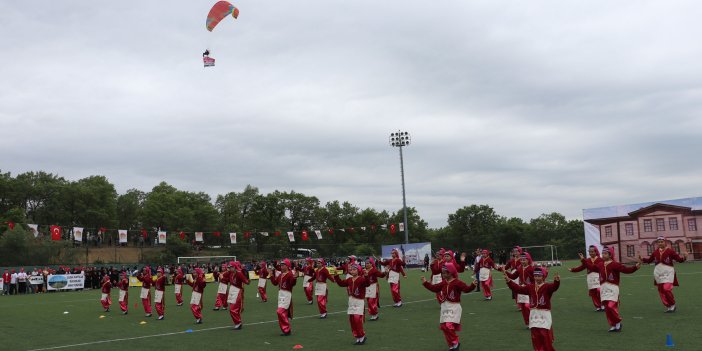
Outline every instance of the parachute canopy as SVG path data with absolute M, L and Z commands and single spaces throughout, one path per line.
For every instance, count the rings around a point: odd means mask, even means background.
M 216 27 L 220 21 L 226 17 L 231 14 L 234 18 L 238 18 L 239 10 L 230 3 L 226 1 L 218 1 L 211 9 L 207 17 L 206 23 L 206 27 L 208 31 L 212 31 Z

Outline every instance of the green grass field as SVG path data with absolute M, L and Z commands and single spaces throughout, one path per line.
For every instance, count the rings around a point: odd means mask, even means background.
M 254 350 L 290 350 L 298 343 L 306 350 L 355 350 L 362 348 L 377 350 L 447 350 L 438 325 L 439 307 L 432 294 L 420 285 L 420 271 L 414 269 L 402 283 L 402 293 L 405 304 L 402 308 L 382 307 L 380 321 L 366 323 L 367 345 L 354 346 L 346 313 L 346 292 L 337 286 L 330 288 L 329 317 L 325 320 L 319 320 L 316 305 L 306 305 L 300 281 L 294 290 L 295 316 L 292 337 L 281 337 L 275 316 L 277 289 L 269 285 L 269 303 L 260 303 L 256 296 L 255 282 L 246 289 L 243 331 L 233 331 L 229 312 L 211 310 L 216 290 L 211 283 L 206 290 L 204 324 L 196 326 L 188 306 L 176 307 L 170 285 L 166 297 L 166 319 L 158 322 L 155 317 L 145 318 L 141 306 L 133 308 L 139 297 L 137 287 L 130 290 L 130 314 L 122 315 L 116 302 L 118 294 L 113 290 L 113 312 L 103 313 L 99 301 L 100 291 L 69 292 L 35 295 L 0 297 L 0 326 L 3 350 L 151 350 L 156 349 L 179 350 L 220 350 L 231 349 Z M 633 275 L 623 277 L 621 313 L 624 319 L 622 333 L 609 333 L 604 313 L 595 313 L 587 294 L 584 275 L 569 273 L 562 267 L 551 271 L 549 281 L 555 271 L 560 271 L 563 279 L 560 290 L 555 293 L 553 314 L 556 350 L 666 350 L 666 334 L 672 334 L 677 350 L 702 350 L 702 304 L 699 299 L 702 288 L 702 264 L 685 264 L 676 266 L 682 287 L 674 289 L 679 311 L 673 314 L 665 314 L 652 281 L 652 267 L 648 266 Z M 531 350 L 530 332 L 526 330 L 502 279 L 496 279 L 494 301 L 484 302 L 481 294 L 474 293 L 463 295 L 462 350 Z M 381 305 L 386 306 L 392 303 L 387 282 L 381 282 Z M 187 287 L 184 297 L 187 305 L 191 290 Z

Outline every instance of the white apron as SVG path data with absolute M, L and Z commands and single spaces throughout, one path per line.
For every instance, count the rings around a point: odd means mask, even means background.
M 618 302 L 619 296 L 619 286 L 616 285 L 608 282 L 606 282 L 601 285 L 600 295 L 601 293 L 601 300 L 602 302 L 607 301 L 611 301 Z
M 530 303 L 530 299 L 529 295 L 518 294 L 517 297 L 517 303 Z
M 491 270 L 487 268 L 480 268 L 479 273 L 480 277 L 480 281 L 485 281 L 489 280 L 491 274 Z
M 377 283 L 372 283 L 374 284 L 370 284 L 366 289 L 366 298 L 377 298 Z
M 312 278 L 312 277 L 308 275 L 304 275 L 303 278 L 303 288 L 307 289 L 310 285 L 312 283 L 307 280 Z
M 352 315 L 364 315 L 365 305 L 364 300 L 362 299 L 358 299 L 351 296 L 349 296 L 347 314 Z
M 182 291 L 182 284 L 176 284 L 175 287 L 175 292 L 176 294 L 180 294 Z
M 325 283 L 317 282 L 315 285 L 315 292 L 314 290 L 315 296 L 325 296 L 327 293 L 327 284 Z
M 227 294 L 227 291 L 228 285 L 223 283 L 219 283 L 218 289 L 217 292 L 219 294 Z
M 657 284 L 674 283 L 675 271 L 673 267 L 660 263 L 655 266 L 654 271 L 654 278 Z
M 155 295 L 154 302 L 157 303 L 162 303 L 163 301 L 163 296 L 164 292 L 159 290 L 155 290 Z
M 459 324 L 461 323 L 462 307 L 460 303 L 456 303 L 447 301 L 444 301 L 441 305 L 440 323 L 454 323 Z
M 106 301 L 108 298 L 108 294 L 104 293 L 102 293 L 101 298 L 102 301 Z
M 259 288 L 264 288 L 266 287 L 267 279 L 259 278 L 258 285 Z
M 233 285 L 229 291 L 227 302 L 230 304 L 234 304 L 236 303 L 241 289 L 238 288 L 234 286 Z
M 599 273 L 595 272 L 593 272 L 587 274 L 587 282 L 588 290 L 593 289 L 600 288 L 600 280 Z
M 201 300 L 202 294 L 198 292 L 195 292 L 193 291 L 190 303 L 192 305 L 199 305 Z
M 144 288 L 142 287 L 140 295 L 141 300 L 142 299 L 147 299 L 149 296 L 150 289 Z
M 119 297 L 118 301 L 121 302 L 123 302 L 125 297 L 127 293 L 128 292 L 124 290 L 120 290 L 119 293 Z
M 539 309 L 531 309 L 529 319 L 529 328 L 534 328 L 551 329 L 552 323 L 551 311 L 547 310 Z
M 389 272 L 388 278 L 388 282 L 392 284 L 397 284 L 399 281 L 400 274 L 398 272 L 391 270 Z
M 431 284 L 436 285 L 442 282 L 443 280 L 441 274 L 433 274 L 431 280 Z
M 286 290 L 284 290 L 280 289 L 278 295 L 278 308 L 290 309 L 289 308 L 291 303 L 292 293 Z

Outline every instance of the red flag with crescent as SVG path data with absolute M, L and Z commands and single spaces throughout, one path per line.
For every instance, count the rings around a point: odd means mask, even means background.
M 55 226 L 55 225 L 50 227 L 51 237 L 52 240 L 56 241 L 61 240 L 61 227 L 59 226 Z

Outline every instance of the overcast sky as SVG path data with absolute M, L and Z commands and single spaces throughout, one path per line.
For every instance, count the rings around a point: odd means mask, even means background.
M 469 204 L 491 204 L 501 215 L 529 218 L 557 210 L 570 218 L 581 218 L 583 208 L 701 195 L 702 151 L 702 20 L 701 1 L 551 1 L 247 0 L 237 1 L 239 20 L 226 19 L 211 33 L 205 29 L 205 17 L 214 1 L 193 0 L 155 1 L 43 1 L 0 1 L 0 170 L 15 173 L 41 169 L 74 180 L 97 174 L 107 176 L 121 194 L 131 187 L 147 191 L 163 180 L 181 189 L 217 195 L 255 185 L 263 192 L 293 190 L 318 197 L 321 201 L 346 200 L 359 206 L 394 211 L 402 207 L 398 150 L 388 146 L 388 134 L 399 129 L 412 133 L 412 144 L 404 150 L 408 206 L 415 206 L 432 227 L 444 226 L 449 213 Z M 201 53 L 208 47 L 217 63 L 215 68 L 202 68 Z

